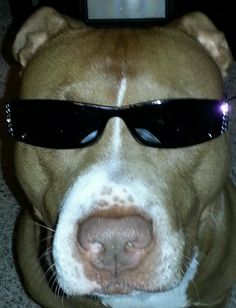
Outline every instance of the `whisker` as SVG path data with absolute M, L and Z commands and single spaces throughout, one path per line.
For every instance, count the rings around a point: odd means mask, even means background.
M 39 261 L 43 261 L 41 260 L 46 257 L 51 255 L 53 247 L 51 246 L 49 246 L 39 258 Z
M 53 268 L 55 268 L 55 264 L 54 263 L 50 265 L 45 273 L 45 277 L 52 269 Z M 53 271 L 53 276 L 55 273 L 55 271 Z
M 183 255 L 183 260 L 184 258 L 183 262 L 184 260 L 184 266 L 185 264 L 186 268 L 190 266 L 190 265 L 193 260 L 193 256 Z
M 55 292 L 55 296 L 59 297 L 61 298 L 62 306 L 64 305 L 64 300 L 65 294 L 61 288 L 57 280 L 57 276 L 55 276 L 53 284 L 53 287 L 56 283 Z
M 51 276 L 48 282 L 51 288 L 54 290 L 55 281 L 57 284 L 57 273 L 54 271 Z
M 44 225 L 40 223 L 33 221 L 32 221 L 34 224 L 39 226 L 43 228 L 43 229 L 47 229 L 46 230 L 51 232 L 54 233 L 55 233 L 55 230 Z
M 47 226 L 43 224 L 38 222 L 38 221 L 33 220 L 33 219 L 28 217 L 27 220 L 29 223 L 40 226 L 41 227 L 44 229 L 45 229 L 51 232 L 55 233 L 55 230 L 51 228 L 50 228 Z
M 192 281 L 191 279 L 190 284 L 191 282 L 196 292 L 198 302 L 199 300 L 200 302 L 200 296 L 196 282 L 195 283 L 193 279 Z
M 58 287 L 57 277 L 55 273 L 53 276 L 53 281 L 51 287 L 53 291 L 54 289 L 54 293 L 55 297 L 59 296 L 57 295 Z
M 50 271 L 50 269 L 51 271 L 54 266 L 55 268 L 55 265 L 53 264 L 51 264 L 46 271 L 46 273 L 45 271 L 40 281 L 39 282 L 40 285 L 43 284 L 44 280 L 48 280 L 47 276 Z
M 62 306 L 64 306 L 64 296 L 65 298 L 64 293 L 61 289 L 60 287 L 61 295 L 60 294 L 61 298 Z
M 40 240 L 40 242 L 41 244 L 45 242 L 49 241 L 54 238 L 54 235 L 50 235 L 48 236 L 47 236 Z

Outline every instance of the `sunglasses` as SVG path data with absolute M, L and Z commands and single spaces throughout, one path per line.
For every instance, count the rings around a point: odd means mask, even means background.
M 228 104 L 226 100 L 193 99 L 164 99 L 135 104 L 122 107 L 115 107 L 70 101 L 52 100 L 45 99 L 39 100 L 16 100 L 6 104 L 6 119 L 9 133 L 18 141 L 32 145 L 46 148 L 61 149 L 83 148 L 93 144 L 98 141 L 102 135 L 108 120 L 114 117 L 119 117 L 124 121 L 130 132 L 137 142 L 143 145 L 156 148 L 172 148 L 185 147 L 198 144 L 210 140 L 219 136 L 227 130 L 228 124 Z

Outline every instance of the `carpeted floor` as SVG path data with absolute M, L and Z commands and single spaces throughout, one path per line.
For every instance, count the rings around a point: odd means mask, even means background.
M 27 296 L 23 290 L 14 266 L 13 253 L 13 236 L 14 224 L 19 210 L 20 196 L 20 191 L 15 181 L 12 160 L 12 141 L 8 139 L 4 132 L 2 118 L 0 122 L 0 136 L 1 140 L 0 145 L 0 219 L 0 308 L 31 308 L 38 307 Z M 0 60 L 0 116 L 2 117 L 2 110 L 3 102 L 16 96 L 19 81 L 18 77 L 19 69 L 18 65 L 14 62 L 11 56 L 11 45 L 14 34 L 14 30 L 11 26 L 11 18 L 7 0 L 0 0 L 0 47 L 1 49 Z M 236 184 L 236 109 L 233 105 L 236 101 L 232 101 L 232 109 L 230 125 L 230 129 L 232 149 L 232 167 L 231 176 Z M 236 62 L 232 68 L 228 77 L 225 82 L 225 91 L 229 98 L 236 95 Z M 236 287 L 233 292 L 229 308 L 236 308 Z

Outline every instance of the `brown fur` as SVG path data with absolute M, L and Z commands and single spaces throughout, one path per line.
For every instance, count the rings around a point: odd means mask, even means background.
M 19 32 L 14 45 L 14 54 L 24 68 L 20 98 L 53 98 L 97 103 L 107 105 L 114 105 L 120 81 L 125 73 L 129 87 L 124 100 L 124 105 L 160 98 L 180 97 L 209 98 L 221 98 L 223 92 L 222 79 L 233 59 L 224 38 L 206 17 L 199 13 L 192 14 L 164 28 L 157 27 L 142 29 L 99 29 L 87 28 L 83 25 L 60 15 L 52 9 L 43 8 L 27 22 Z M 130 135 L 127 129 L 123 124 L 122 156 L 123 166 L 119 173 L 114 172 L 116 178 L 128 173 L 130 177 L 141 177 L 156 185 L 156 194 L 161 193 L 165 195 L 173 231 L 182 225 L 187 238 L 186 256 L 190 253 L 190 247 L 197 243 L 201 251 L 199 272 L 193 284 L 189 286 L 189 296 L 193 303 L 198 301 L 208 303 L 211 308 L 224 301 L 230 288 L 236 280 L 236 211 L 234 205 L 236 198 L 235 190 L 228 179 L 229 165 L 229 151 L 227 134 L 206 143 L 192 147 L 170 150 L 158 150 L 140 146 Z M 60 201 L 76 177 L 88 167 L 102 158 L 111 155 L 109 148 L 111 128 L 113 124 L 112 119 L 108 124 L 101 140 L 90 149 L 59 151 L 39 148 L 19 143 L 16 146 L 16 169 L 18 178 L 32 205 L 36 216 L 50 228 L 54 228 L 57 220 Z M 37 253 L 40 244 L 39 227 L 30 222 L 32 218 L 26 212 L 21 220 L 18 237 L 18 255 L 20 266 L 24 275 L 24 281 L 32 297 L 44 307 L 62 307 L 61 299 L 53 294 L 44 280 Z M 65 299 L 63 307 L 100 307 L 102 305 L 87 299 Z M 144 266 L 148 274 L 155 256 L 151 256 Z M 211 50 L 210 40 L 219 54 Z M 201 24 L 204 19 L 203 30 Z

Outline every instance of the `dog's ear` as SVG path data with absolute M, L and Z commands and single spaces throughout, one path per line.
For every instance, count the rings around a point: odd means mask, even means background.
M 230 49 L 223 33 L 218 30 L 212 22 L 207 16 L 200 12 L 195 12 L 186 15 L 172 23 L 179 26 L 182 30 L 186 32 L 191 36 L 199 41 L 200 43 L 207 51 L 214 60 L 218 66 L 221 72 L 221 74 L 224 78 L 227 74 L 227 71 L 233 61 L 233 58 Z
M 16 36 L 13 46 L 13 56 L 24 68 L 34 54 L 38 49 L 38 48 L 44 44 L 51 38 L 70 27 L 69 23 L 64 16 L 60 15 L 57 11 L 52 8 L 47 7 L 43 7 L 37 11 L 24 23 L 19 31 Z

